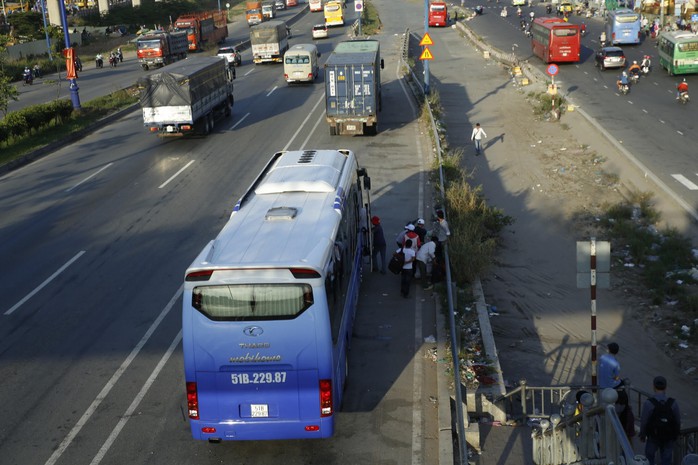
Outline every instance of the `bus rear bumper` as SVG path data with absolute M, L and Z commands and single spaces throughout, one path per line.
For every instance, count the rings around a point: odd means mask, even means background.
M 291 439 L 318 439 L 331 437 L 334 433 L 334 421 L 332 416 L 315 421 L 292 422 L 288 421 L 269 422 L 241 422 L 227 423 L 190 420 L 191 432 L 194 439 L 214 442 L 223 441 L 268 440 Z

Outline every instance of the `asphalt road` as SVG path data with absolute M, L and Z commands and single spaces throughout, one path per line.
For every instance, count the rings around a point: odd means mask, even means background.
M 670 76 L 659 65 L 655 40 L 647 39 L 637 46 L 622 45 L 627 59 L 641 61 L 642 55 L 652 56 L 653 70 L 625 95 L 618 93 L 615 83 L 621 70 L 602 70 L 594 66 L 594 52 L 599 46 L 598 39 L 604 24 L 600 18 L 583 18 L 573 15 L 569 21 L 576 23 L 586 22 L 588 33 L 583 39 L 581 63 L 563 64 L 554 80 L 562 93 L 597 121 L 638 160 L 661 180 L 680 199 L 695 210 L 698 203 L 698 175 L 695 170 L 695 146 L 698 141 L 698 134 L 694 131 L 695 105 L 679 105 L 675 99 L 675 88 L 682 77 Z M 485 5 L 485 14 L 468 22 L 468 26 L 487 42 L 503 51 L 515 53 L 519 59 L 527 61 L 544 72 L 547 66 L 537 57 L 531 54 L 530 40 L 519 30 L 519 19 L 512 7 L 508 6 L 509 16 L 505 19 L 499 14 L 504 3 L 484 2 L 477 0 L 466 0 L 465 6 L 471 8 L 479 4 Z M 532 10 L 537 17 L 545 15 L 545 3 L 536 2 L 532 8 L 524 7 L 524 16 Z M 695 75 L 686 75 L 691 90 L 698 87 L 698 80 Z
M 388 238 L 397 233 L 404 221 L 431 211 L 420 172 L 428 162 L 428 142 L 417 126 L 416 109 L 396 76 L 400 66 L 397 59 L 407 18 L 418 15 L 419 5 L 384 17 L 384 33 L 379 36 L 386 65 L 383 75 L 383 113 L 377 137 L 331 137 L 324 119 L 323 84 L 287 87 L 279 65 L 251 66 L 249 49 L 243 55 L 244 65 L 237 70 L 234 116 L 218 123 L 213 133 L 206 138 L 162 140 L 144 130 L 138 110 L 41 160 L 0 178 L 0 291 L 5 298 L 0 310 L 0 400 L 0 461 L 4 464 L 107 464 L 240 463 L 253 464 L 370 463 L 377 464 L 436 463 L 435 395 L 434 363 L 426 363 L 424 337 L 434 335 L 433 306 L 417 292 L 414 300 L 405 301 L 398 293 L 398 277 L 366 274 L 352 342 L 347 392 L 334 439 L 322 441 L 283 441 L 212 444 L 192 441 L 186 419 L 181 349 L 181 291 L 184 271 L 201 249 L 221 229 L 236 201 L 276 150 L 307 148 L 352 148 L 372 176 L 373 213 L 381 216 Z M 310 13 L 293 26 L 292 43 L 311 42 L 310 28 L 321 17 Z M 335 43 L 346 38 L 346 28 L 331 29 L 331 39 L 319 42 L 323 63 Z M 109 86 L 126 79 L 101 69 L 100 85 Z M 128 60 L 116 70 L 132 77 L 142 73 Z M 85 80 L 80 93 L 90 87 Z

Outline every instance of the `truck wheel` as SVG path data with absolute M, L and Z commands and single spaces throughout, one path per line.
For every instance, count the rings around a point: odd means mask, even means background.
M 148 71 L 149 70 L 149 66 L 145 64 L 143 65 L 142 66 L 142 67 L 144 71 Z
M 337 135 L 337 127 L 335 126 L 330 126 L 329 129 L 330 135 L 333 136 Z
M 377 124 L 375 124 L 370 126 L 366 125 L 364 127 L 364 134 L 366 135 L 373 136 L 377 135 Z

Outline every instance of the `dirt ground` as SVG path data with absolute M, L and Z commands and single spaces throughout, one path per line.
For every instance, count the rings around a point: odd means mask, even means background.
M 487 300 L 495 309 L 492 323 L 505 378 L 510 385 L 525 377 L 530 385 L 587 384 L 591 383 L 591 298 L 589 289 L 576 289 L 576 241 L 611 240 L 598 221 L 609 205 L 627 201 L 631 192 L 656 190 L 641 173 L 629 166 L 623 155 L 598 133 L 578 111 L 567 111 L 557 123 L 534 115 L 529 92 L 542 90 L 528 87 L 508 86 L 502 97 L 508 101 L 496 112 L 497 127 L 507 128 L 500 141 L 491 123 L 484 164 L 480 159 L 473 159 L 474 180 L 482 185 L 490 202 L 517 220 L 504 234 L 501 252 L 491 274 L 482 278 Z M 688 399 L 697 382 L 698 350 L 679 348 L 676 336 L 678 329 L 667 317 L 676 311 L 672 304 L 653 307 L 639 280 L 639 268 L 627 266 L 626 252 L 614 244 L 610 290 L 599 290 L 596 303 L 598 355 L 605 353 L 605 344 L 616 340 L 621 346 L 622 375 L 639 388 L 650 390 L 651 380 L 657 373 L 667 375 L 674 389 L 684 391 Z M 659 224 L 659 229 L 668 225 L 681 229 L 688 228 L 685 217 L 661 195 L 656 195 L 657 210 L 678 221 Z

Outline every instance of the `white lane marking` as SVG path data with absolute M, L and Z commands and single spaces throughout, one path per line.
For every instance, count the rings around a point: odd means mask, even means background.
M 249 75 L 251 73 L 256 69 L 253 68 L 251 69 L 246 73 L 243 75 L 245 76 Z
M 42 283 L 11 308 L 4 313 L 5 316 L 11 315 L 12 313 L 27 301 L 41 290 L 60 274 L 85 253 L 85 251 L 81 251 L 72 258 L 61 267 Z
M 268 97 L 278 88 L 278 87 L 279 86 L 274 86 L 274 88 L 272 88 L 272 90 L 265 96 Z
M 308 133 L 308 135 L 301 145 L 300 149 L 302 150 L 306 147 L 309 140 L 319 124 L 323 119 L 323 115 L 321 112 L 318 118 L 312 128 Z
M 91 462 L 91 465 L 96 465 L 100 464 L 102 460 L 111 447 L 126 424 L 140 404 L 157 377 L 164 367 L 182 338 L 182 330 L 180 330 L 173 340 L 169 347 L 130 405 L 121 417 L 119 421 L 105 442 Z
M 681 131 L 679 130 L 675 131 L 680 135 L 684 136 L 683 135 L 685 134 Z
M 324 92 L 303 121 L 299 126 L 289 141 L 284 147 L 282 151 L 288 150 L 291 145 L 293 141 L 298 135 L 299 133 L 304 127 L 313 113 L 321 102 L 324 102 L 325 98 Z
M 162 322 L 182 294 L 184 285 L 182 284 L 175 294 L 146 332 L 143 337 L 115 372 L 75 425 L 46 462 L 45 465 L 54 465 L 62 455 L 92 416 L 100 405 L 106 398 L 121 377 Z
M 649 112 L 645 109 L 642 109 L 643 112 L 647 114 Z
M 111 162 L 94 173 L 66 190 L 65 192 L 70 192 L 81 185 L 108 168 L 113 165 L 113 162 Z
M 194 160 L 192 160 L 179 170 L 172 176 L 157 188 L 161 189 L 164 187 L 173 180 L 186 169 L 192 164 L 194 163 Z
M 234 129 L 246 119 L 251 113 L 247 112 L 249 113 L 246 114 L 238 121 L 232 126 L 227 130 L 232 130 Z
M 698 185 L 697 185 L 688 179 L 684 176 L 680 174 L 672 174 L 671 176 L 690 190 L 698 190 Z

